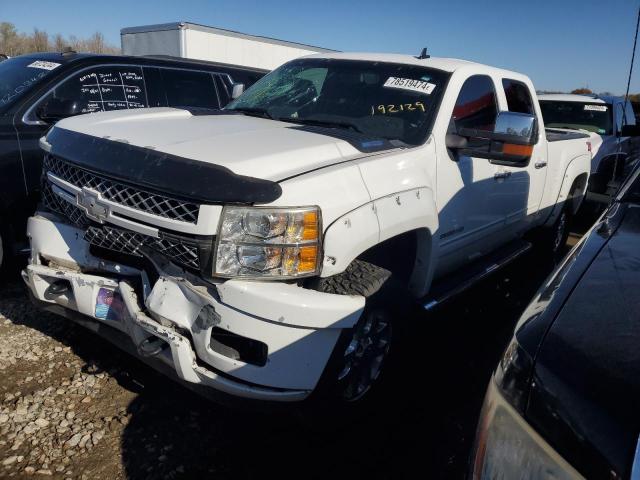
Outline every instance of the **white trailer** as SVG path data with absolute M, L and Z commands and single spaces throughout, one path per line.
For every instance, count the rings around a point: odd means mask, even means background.
M 122 53 L 126 55 L 168 55 L 177 57 L 190 58 L 271 70 L 292 59 L 315 53 L 332 52 L 323 48 L 228 30 L 184 22 L 171 23 L 132 27 L 121 29 L 121 39 Z

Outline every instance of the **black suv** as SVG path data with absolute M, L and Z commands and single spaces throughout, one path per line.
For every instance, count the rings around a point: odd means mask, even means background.
M 196 107 L 200 109 L 219 109 L 265 74 L 264 70 L 169 57 L 148 57 L 114 56 L 66 52 L 31 54 L 8 59 L 0 62 L 0 268 L 4 258 L 25 248 L 26 219 L 34 210 L 38 200 L 43 155 L 37 142 L 54 122 L 69 116 L 109 110 L 155 107 Z
M 605 212 L 546 282 L 521 317 L 513 337 L 490 383 L 477 431 L 472 479 L 512 478 L 595 479 L 638 479 L 640 473 L 640 248 L 640 169 L 636 168 Z

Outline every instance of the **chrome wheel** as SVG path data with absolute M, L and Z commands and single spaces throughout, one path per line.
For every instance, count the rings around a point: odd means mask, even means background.
M 553 243 L 553 252 L 558 252 L 562 246 L 565 234 L 565 231 L 567 227 L 567 215 L 564 210 L 560 215 L 557 224 L 554 238 Z
M 342 390 L 342 398 L 347 401 L 355 401 L 363 397 L 379 377 L 385 360 L 388 355 L 391 341 L 392 329 L 390 320 L 387 313 L 381 310 L 372 310 L 362 318 L 354 328 L 353 335 L 344 353 L 344 361 L 338 377 Z

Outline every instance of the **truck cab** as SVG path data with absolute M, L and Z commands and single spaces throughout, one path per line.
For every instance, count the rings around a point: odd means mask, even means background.
M 521 74 L 462 60 L 377 54 L 331 53 L 295 59 L 270 73 L 221 111 L 204 115 L 177 108 L 150 109 L 144 112 L 107 112 L 60 121 L 40 142 L 44 152 L 45 204 L 28 222 L 32 258 L 22 275 L 37 301 L 46 309 L 99 327 L 100 332 L 152 364 L 168 365 L 183 382 L 236 396 L 270 401 L 299 401 L 323 395 L 344 403 L 359 402 L 378 384 L 403 324 L 402 310 L 413 301 L 423 302 L 450 278 L 491 257 L 482 272 L 490 272 L 498 261 L 514 256 L 513 242 L 521 242 L 525 233 L 540 229 L 553 250 L 561 245 L 568 217 L 578 209 L 587 183 L 591 158 L 587 133 L 546 130 L 531 80 Z M 430 308 L 444 297 L 426 301 Z

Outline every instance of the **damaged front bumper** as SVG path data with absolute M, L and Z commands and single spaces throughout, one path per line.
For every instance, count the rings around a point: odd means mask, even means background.
M 331 356 L 342 331 L 353 326 L 364 308 L 364 298 L 322 293 L 284 282 L 254 282 L 233 280 L 208 283 L 157 256 L 148 257 L 153 272 L 101 259 L 92 254 L 81 230 L 48 213 L 38 213 L 29 220 L 28 231 L 32 250 L 29 264 L 22 275 L 36 300 L 53 311 L 65 310 L 65 317 L 75 312 L 100 327 L 95 329 L 98 333 L 116 331 L 122 334 L 118 338 L 128 338 L 140 356 L 152 356 L 173 369 L 179 378 L 189 383 L 212 388 L 231 395 L 253 399 L 276 401 L 299 401 L 305 399 L 315 388 Z

